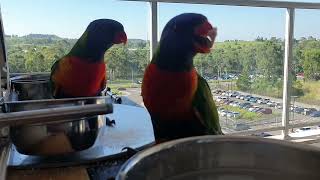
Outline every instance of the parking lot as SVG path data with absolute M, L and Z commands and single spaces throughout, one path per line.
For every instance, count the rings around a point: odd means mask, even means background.
M 220 123 L 225 133 L 229 133 L 248 130 L 251 129 L 258 129 L 272 127 L 281 125 L 282 106 L 281 100 L 273 98 L 265 97 L 237 91 L 224 91 L 216 89 L 212 91 L 213 97 L 217 104 L 220 109 Z M 296 123 L 311 122 L 316 120 L 320 120 L 320 117 L 312 117 L 311 112 L 318 109 L 316 108 L 312 110 L 310 105 L 307 109 L 299 103 L 294 103 L 298 105 L 296 107 L 291 106 L 290 117 L 290 123 Z M 245 111 L 254 113 L 259 114 L 259 118 L 250 120 L 241 118 L 241 113 L 239 112 L 233 111 L 233 113 L 229 113 L 221 114 L 221 107 L 223 106 L 230 107 L 234 108 L 239 106 L 237 109 L 241 109 L 244 113 Z M 143 106 L 140 88 L 129 88 L 123 91 L 123 95 L 135 102 L 139 105 Z M 276 132 L 271 132 L 271 134 L 276 135 L 280 134 L 281 130 Z M 240 108 L 240 106 L 243 102 L 243 108 Z M 227 108 L 224 109 L 227 111 L 232 111 Z M 312 130 L 319 127 L 311 127 Z M 248 95 L 253 98 L 248 98 L 247 94 Z M 309 130 L 307 128 L 301 130 Z M 271 109 L 270 110 L 263 110 L 264 109 Z M 259 134 L 263 136 L 266 134 Z M 248 105 L 246 107 L 244 103 Z M 299 129 L 294 129 L 295 131 Z M 247 97 L 246 99 L 243 97 Z
M 224 131 L 229 132 L 239 131 L 243 130 L 256 129 L 277 126 L 281 124 L 282 106 L 281 100 L 275 100 L 274 98 L 264 97 L 236 91 L 225 91 L 217 89 L 212 91 L 214 99 L 219 107 L 218 110 L 222 127 L 223 127 Z M 320 112 L 318 109 L 310 107 L 311 106 L 306 107 L 299 105 L 295 105 L 291 104 L 290 109 L 290 123 L 296 123 L 309 122 L 311 121 L 320 120 Z M 243 118 L 243 114 L 249 112 L 256 118 L 252 119 L 247 119 Z M 297 131 L 309 130 L 309 128 L 303 128 Z

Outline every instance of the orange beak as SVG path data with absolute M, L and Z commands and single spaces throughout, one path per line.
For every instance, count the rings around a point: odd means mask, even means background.
M 198 37 L 205 39 L 206 43 L 203 44 L 203 43 L 196 42 L 194 43 L 196 51 L 200 53 L 208 53 L 210 52 L 213 45 L 215 41 L 215 39 L 217 35 L 217 28 L 213 27 L 208 21 L 205 21 L 202 25 L 198 26 L 195 30 L 195 35 Z

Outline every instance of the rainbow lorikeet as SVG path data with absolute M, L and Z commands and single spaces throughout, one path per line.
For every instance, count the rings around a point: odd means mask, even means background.
M 161 142 L 184 137 L 213 134 L 214 135 L 223 134 L 220 127 L 218 113 L 208 84 L 205 79 L 198 74 L 193 64 L 193 58 L 198 53 L 209 53 L 214 43 L 217 31 L 208 21 L 206 17 L 200 14 L 186 13 L 177 16 L 170 20 L 166 25 L 162 33 L 158 48 L 152 59 L 151 63 L 146 68 L 143 80 L 142 91 L 143 102 L 151 116 L 155 137 L 157 142 Z
M 51 78 L 53 94 L 54 98 L 64 98 L 79 97 L 98 96 L 106 87 L 106 66 L 104 62 L 104 54 L 113 44 L 127 43 L 127 37 L 122 24 L 114 20 L 108 19 L 98 19 L 90 23 L 85 31 L 68 54 L 63 57 L 54 63 L 51 69 Z

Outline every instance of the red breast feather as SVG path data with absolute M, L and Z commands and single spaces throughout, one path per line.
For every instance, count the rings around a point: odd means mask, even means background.
M 66 57 L 59 62 L 59 66 L 53 74 L 52 79 L 55 84 L 55 86 L 68 95 L 76 97 L 87 96 L 95 96 L 101 91 L 103 83 L 105 85 L 106 75 L 106 67 L 104 62 L 94 63 L 89 63 L 78 58 L 74 57 Z
M 165 71 L 158 69 L 155 64 L 150 64 L 146 69 L 143 81 L 142 90 L 142 94 L 144 103 L 149 112 L 159 118 L 165 120 L 175 119 L 176 120 L 183 120 L 192 119 L 193 114 L 192 109 L 192 100 L 196 90 L 197 86 L 197 73 L 194 68 L 189 72 L 171 72 Z

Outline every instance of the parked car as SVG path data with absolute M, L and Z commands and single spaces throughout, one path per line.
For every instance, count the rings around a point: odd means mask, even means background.
M 226 116 L 228 112 L 227 110 L 221 110 L 220 113 L 218 112 L 221 116 Z
M 240 107 L 238 106 L 242 103 L 236 101 L 232 102 L 234 103 L 228 104 L 234 107 Z
M 230 93 L 229 94 L 230 97 L 235 97 L 240 94 L 239 92 L 235 91 Z
M 262 104 L 266 104 L 271 100 L 267 98 L 260 98 L 262 99 L 258 99 L 257 102 L 257 103 Z
M 232 100 L 230 100 L 228 104 L 228 105 L 232 106 L 230 105 L 232 104 L 236 101 Z
M 228 99 L 226 96 L 221 96 L 215 101 L 220 102 L 221 100 L 221 102 Z
M 250 95 L 246 95 L 243 100 L 249 101 L 250 100 L 252 96 Z
M 259 112 L 263 114 L 272 114 L 272 109 L 268 108 L 264 108 L 259 111 Z
M 238 123 L 236 124 L 234 129 L 237 131 L 240 131 L 247 130 L 251 129 L 249 125 L 241 123 Z
M 222 108 L 224 107 L 219 107 L 217 108 L 218 112 L 226 109 Z
M 265 98 L 264 101 L 265 103 L 263 104 L 266 104 L 271 101 L 269 98 Z
M 240 116 L 240 113 L 238 112 L 229 112 L 228 114 L 227 112 L 227 117 L 234 118 L 236 118 Z
M 300 107 L 291 105 L 290 107 L 290 111 L 295 111 L 293 110 Z
M 320 111 L 316 111 L 312 113 L 309 115 L 312 117 L 320 117 Z
M 247 109 L 247 110 L 252 107 L 252 104 L 250 104 L 245 106 L 244 105 L 243 109 Z
M 275 106 L 275 102 L 274 101 L 270 101 L 266 103 L 269 107 L 274 107 Z
M 259 133 L 250 134 L 253 136 L 262 137 L 266 137 L 273 136 L 271 134 L 263 132 Z
M 223 103 L 227 105 L 228 105 L 234 101 L 228 99 L 226 100 L 224 100 Z
M 282 109 L 282 103 L 276 103 L 275 105 L 275 109 Z
M 302 114 L 304 112 L 304 108 L 302 108 L 298 107 L 300 108 L 295 108 L 294 111 L 295 113 Z
M 318 110 L 314 108 L 305 108 L 303 114 L 305 115 L 309 115 L 314 112 Z
M 247 102 L 243 103 L 241 103 L 239 107 L 242 108 L 246 107 L 247 106 L 251 106 L 251 103 Z
M 257 108 L 256 108 L 251 112 L 259 112 L 264 108 L 259 107 Z
M 244 100 L 245 96 L 244 95 L 240 95 L 239 99 Z
M 213 91 L 215 94 L 221 94 L 222 92 L 222 90 L 218 89 L 217 89 Z
M 258 106 L 253 106 L 249 108 L 248 107 L 248 111 L 252 112 L 256 109 L 260 107 Z
M 298 129 L 294 132 L 301 132 L 311 130 L 311 127 L 303 127 Z
M 254 97 L 252 97 L 248 100 L 251 102 L 252 102 L 256 103 L 257 101 L 258 100 Z

